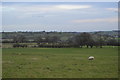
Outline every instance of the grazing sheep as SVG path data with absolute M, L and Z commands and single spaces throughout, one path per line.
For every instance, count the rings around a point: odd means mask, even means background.
M 89 56 L 88 59 L 89 60 L 93 60 L 95 58 L 93 56 Z

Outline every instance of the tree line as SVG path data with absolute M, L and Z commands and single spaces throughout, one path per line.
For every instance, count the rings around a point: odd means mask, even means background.
M 6 41 L 8 42 L 3 41 L 3 43 L 8 43 L 6 42 L 11 43 L 16 43 L 12 46 L 15 47 L 27 47 L 27 44 L 20 44 L 23 43 L 37 43 L 37 45 L 32 46 L 35 47 L 45 47 L 56 48 L 71 47 L 78 47 L 82 48 L 84 46 L 88 47 L 86 48 L 91 48 L 95 46 L 95 47 L 99 47 L 102 48 L 102 46 L 118 46 L 120 45 L 119 40 L 118 38 L 109 36 L 109 35 L 93 34 L 88 33 L 86 32 L 82 32 L 84 33 L 80 33 L 70 37 L 66 40 L 65 41 L 61 40 L 61 37 L 57 36 L 47 36 L 49 35 L 44 36 L 40 36 L 36 37 L 33 41 L 28 40 L 24 35 L 17 35 L 12 38 L 12 41 Z

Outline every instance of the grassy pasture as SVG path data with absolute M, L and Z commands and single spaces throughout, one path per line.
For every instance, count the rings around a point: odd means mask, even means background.
M 3 53 L 2 51 L 3 59 L 3 65 L 2 63 L 3 69 L 3 78 L 117 78 L 118 76 L 118 49 L 116 46 L 115 48 L 111 47 L 106 47 L 102 48 L 80 48 L 3 48 Z M 96 60 L 90 61 L 87 58 L 90 56 L 94 56 Z

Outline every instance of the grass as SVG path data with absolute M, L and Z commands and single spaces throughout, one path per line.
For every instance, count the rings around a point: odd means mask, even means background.
M 3 78 L 117 78 L 118 76 L 118 49 L 116 46 L 115 48 L 109 47 L 106 47 L 102 48 L 80 48 L 3 48 Z M 96 60 L 90 61 L 87 58 L 90 56 L 94 56 Z

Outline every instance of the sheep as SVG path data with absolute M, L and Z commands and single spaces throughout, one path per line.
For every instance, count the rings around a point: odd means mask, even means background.
M 88 59 L 89 60 L 93 60 L 95 58 L 93 56 L 89 56 Z

